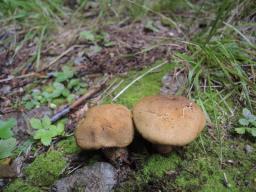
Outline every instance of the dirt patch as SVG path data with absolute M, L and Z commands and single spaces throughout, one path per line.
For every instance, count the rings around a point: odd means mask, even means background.
M 105 47 L 97 54 L 91 57 L 92 62 L 85 64 L 85 70 L 91 70 L 99 72 L 108 73 L 120 73 L 128 71 L 130 69 L 140 69 L 155 62 L 155 61 L 163 58 L 170 59 L 171 56 L 174 50 L 184 50 L 185 48 L 175 44 L 171 43 L 170 30 L 166 28 L 159 29 L 159 31 L 157 32 L 150 31 L 146 29 L 143 23 L 135 23 L 130 25 L 122 27 L 116 26 L 108 26 L 105 30 L 109 35 L 110 40 L 115 45 L 110 47 Z M 171 33 L 172 34 L 178 34 L 176 33 Z

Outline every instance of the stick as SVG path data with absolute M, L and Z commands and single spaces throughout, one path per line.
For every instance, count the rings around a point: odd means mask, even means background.
M 114 101 L 121 95 L 131 86 L 138 81 L 151 72 L 161 67 L 168 62 L 166 61 L 164 61 L 164 62 L 150 69 L 146 72 L 135 79 L 120 91 L 112 100 L 113 101 Z
M 1 79 L 0 82 L 1 83 L 9 81 L 16 79 L 20 79 L 30 77 L 37 76 L 35 77 L 45 78 L 49 76 L 40 75 L 42 74 L 39 73 L 34 72 L 26 74 L 19 76 L 15 76 L 17 77 L 13 76 L 9 77 L 5 79 Z
M 51 122 L 53 123 L 55 122 L 66 115 L 67 114 L 73 109 L 75 108 L 85 101 L 91 98 L 92 97 L 102 89 L 105 85 L 105 83 L 102 83 L 101 85 L 94 88 L 90 90 L 85 94 L 77 100 L 72 104 L 71 105 L 66 107 L 60 111 L 53 115 L 52 119 L 51 117 Z
M 65 51 L 51 61 L 47 66 L 40 70 L 41 71 L 43 71 L 47 69 L 54 64 L 60 59 L 71 51 L 75 49 L 76 48 L 82 47 L 79 45 L 74 45 L 70 47 Z

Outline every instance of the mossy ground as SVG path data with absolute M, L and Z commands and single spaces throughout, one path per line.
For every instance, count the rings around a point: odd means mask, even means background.
M 233 138 L 230 134 L 225 135 L 227 131 L 219 131 L 223 128 L 216 122 L 216 130 L 210 126 L 206 127 L 203 133 L 192 143 L 182 149 L 178 149 L 170 154 L 164 156 L 148 151 L 144 154 L 139 151 L 137 155 L 141 158 L 139 167 L 127 181 L 120 184 L 115 190 L 124 192 L 133 191 L 171 191 L 211 191 L 256 191 L 256 172 L 255 168 L 256 156 L 255 152 L 247 153 L 244 150 L 246 143 L 256 149 L 256 144 L 251 141 L 240 138 Z M 26 180 L 23 181 L 19 179 L 10 184 L 4 191 L 11 192 L 19 188 L 29 192 L 39 191 L 38 186 L 44 186 L 48 187 L 58 178 L 66 164 L 64 156 L 79 153 L 80 151 L 76 144 L 73 136 L 60 141 L 56 146 L 57 151 L 52 151 L 37 157 L 25 170 Z M 161 80 L 164 75 L 173 69 L 174 64 L 167 64 L 154 72 L 150 73 L 134 84 L 116 100 L 116 103 L 124 104 L 130 108 L 140 99 L 144 96 L 158 94 L 161 86 Z M 225 112 L 228 108 L 223 103 L 215 107 L 218 96 L 216 92 L 209 90 L 207 92 L 195 96 L 196 101 L 202 106 L 209 117 L 210 121 L 214 122 L 214 120 L 224 118 Z M 126 77 L 122 77 L 124 83 L 114 93 L 111 97 L 107 98 L 104 102 L 110 102 L 113 97 L 136 77 L 146 72 L 150 68 L 146 68 L 139 73 L 131 72 Z M 87 159 L 88 163 L 97 161 L 97 156 L 93 155 Z M 219 113 L 220 109 L 223 109 L 224 113 Z M 142 147 L 144 151 L 148 147 Z M 144 145 L 143 141 L 140 145 Z
M 256 144 L 250 141 L 241 140 L 230 135 L 230 130 L 223 131 L 223 127 L 221 127 L 222 118 L 225 118 L 229 107 L 233 105 L 232 100 L 228 101 L 229 105 L 222 103 L 218 104 L 218 93 L 208 89 L 206 92 L 195 96 L 197 102 L 204 110 L 207 114 L 210 122 L 213 122 L 216 127 L 208 126 L 201 135 L 194 142 L 182 149 L 177 149 L 177 152 L 174 152 L 167 156 L 162 156 L 158 154 L 145 155 L 142 159 L 141 167 L 134 174 L 130 179 L 116 188 L 116 191 L 168 191 L 172 190 L 177 191 L 228 191 L 256 191 L 256 174 L 255 167 L 256 157 L 255 152 L 247 154 L 244 149 L 246 143 L 256 149 Z M 161 86 L 161 80 L 164 74 L 170 71 L 174 65 L 168 64 L 159 70 L 146 76 L 134 84 L 115 101 L 131 108 L 140 99 L 144 96 L 158 94 Z M 138 76 L 132 73 L 125 78 L 124 84 L 119 89 L 115 91 L 114 95 L 118 93 L 126 85 Z M 148 69 L 145 69 L 138 75 L 142 74 Z
M 17 191 L 26 192 L 41 192 L 41 190 L 39 188 L 32 186 L 29 184 L 20 179 L 18 179 L 16 180 L 10 184 L 9 184 L 7 188 L 4 189 L 4 192 L 19 192 Z
M 27 192 L 37 192 L 41 191 L 41 187 L 50 187 L 58 178 L 61 174 L 64 169 L 67 165 L 67 162 L 65 158 L 63 153 L 58 151 L 50 151 L 48 152 L 40 155 L 36 157 L 36 159 L 29 165 L 24 169 L 25 177 L 26 175 L 25 180 L 19 179 L 17 179 L 8 185 L 4 190 L 6 192 L 22 191 Z
M 31 183 L 36 186 L 49 186 L 53 184 L 56 179 L 57 179 L 64 169 L 66 167 L 67 163 L 64 156 L 63 157 L 63 153 L 56 151 L 52 151 L 38 156 L 24 171 L 28 182 Z
M 62 151 L 65 154 L 69 155 L 73 154 L 78 153 L 80 152 L 80 148 L 77 146 L 74 136 L 71 136 L 61 141 L 57 144 L 58 151 Z
M 140 99 L 145 96 L 155 95 L 159 93 L 160 88 L 162 84 L 161 80 L 163 76 L 175 66 L 174 64 L 165 64 L 165 65 L 160 68 L 159 68 L 145 76 L 141 79 L 136 82 L 126 91 L 119 97 L 117 98 L 115 102 L 127 106 L 128 108 L 132 108 L 135 103 Z M 118 78 L 121 80 L 124 80 L 120 87 L 113 93 L 113 97 L 117 94 L 127 85 L 135 79 L 148 71 L 151 68 L 146 68 L 143 70 L 138 72 L 136 71 L 132 71 L 127 74 L 128 75 L 122 78 Z M 105 99 L 104 103 L 111 103 L 112 101 L 112 97 L 108 97 L 110 98 Z M 157 64 L 153 66 L 150 67 L 153 67 L 157 65 Z

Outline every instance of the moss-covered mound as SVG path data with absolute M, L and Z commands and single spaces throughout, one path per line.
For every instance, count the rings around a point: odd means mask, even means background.
M 62 153 L 57 151 L 52 151 L 38 156 L 24 171 L 28 182 L 36 186 L 49 186 L 53 184 L 54 182 L 59 176 L 63 171 L 66 166 L 67 163 Z
M 42 191 L 38 188 L 30 185 L 24 181 L 20 179 L 16 179 L 16 180 L 7 186 L 4 190 L 4 192 L 20 192 L 18 191 L 23 192 L 40 192 Z
M 77 146 L 74 136 L 71 136 L 69 137 L 64 140 L 60 141 L 57 145 L 58 151 L 60 151 L 67 155 L 78 153 L 80 152 L 80 148 Z

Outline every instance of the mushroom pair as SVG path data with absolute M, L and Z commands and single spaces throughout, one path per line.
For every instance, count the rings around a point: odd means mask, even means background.
M 172 146 L 182 146 L 189 143 L 195 139 L 205 126 L 205 116 L 199 107 L 193 102 L 181 96 L 148 96 L 139 101 L 135 106 L 133 110 L 133 114 L 124 106 L 116 104 L 108 104 L 94 107 L 89 110 L 85 118 L 79 122 L 77 129 L 75 131 L 75 135 L 77 143 L 82 149 L 102 149 L 106 152 L 110 151 L 114 148 L 122 148 L 127 146 L 133 141 L 134 132 L 133 121 L 138 131 L 143 137 L 154 145 L 158 152 L 163 153 L 171 152 Z M 122 156 L 122 151 L 120 155 Z

